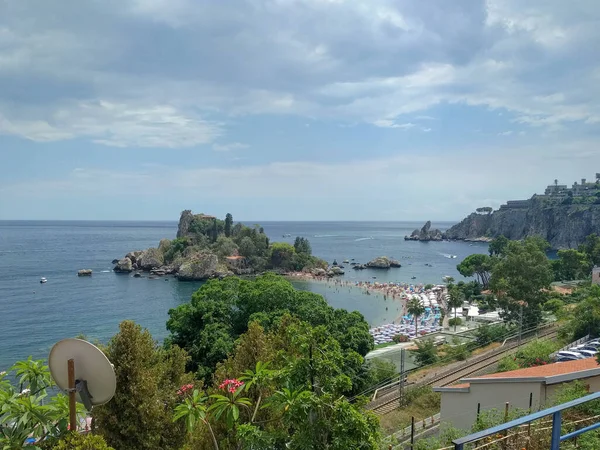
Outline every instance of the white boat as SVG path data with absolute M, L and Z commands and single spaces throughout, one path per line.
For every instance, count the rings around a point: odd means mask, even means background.
M 47 279 L 45 277 L 41 277 L 40 282 L 41 284 L 42 282 L 42 284 L 47 282 Z

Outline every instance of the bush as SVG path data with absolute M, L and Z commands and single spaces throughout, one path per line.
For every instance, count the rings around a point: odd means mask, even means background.
M 398 343 L 404 343 L 409 341 L 410 340 L 408 336 L 407 335 L 399 334 L 392 337 L 393 342 Z
M 450 326 L 460 326 L 462 323 L 462 319 L 458 317 L 454 318 L 450 318 L 448 322 Z
M 427 365 L 432 364 L 436 362 L 438 358 L 437 352 L 437 348 L 434 343 L 433 339 L 424 339 L 421 341 L 417 341 L 417 350 L 414 351 L 415 355 L 415 360 L 419 366 Z
M 557 342 L 551 341 L 543 341 L 535 340 L 521 348 L 516 354 L 502 358 L 499 364 L 498 368 L 500 372 L 543 365 L 545 365 L 551 362 L 550 354 L 557 350 L 561 346 Z
M 563 309 L 564 303 L 561 299 L 555 298 L 551 298 L 543 304 L 543 308 L 544 310 L 553 314 L 556 314 Z
M 489 344 L 493 342 L 498 342 L 504 340 L 508 334 L 509 334 L 510 330 L 507 326 L 499 324 L 500 325 L 484 325 L 479 327 L 475 332 L 475 337 L 477 346 L 484 346 Z
M 52 446 L 52 450 L 114 450 L 113 448 L 108 446 L 102 436 L 90 434 L 73 433 L 58 441 L 56 445 Z

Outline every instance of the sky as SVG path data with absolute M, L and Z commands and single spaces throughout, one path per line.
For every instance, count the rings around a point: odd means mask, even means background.
M 565 184 L 600 173 L 600 6 L 597 0 L 219 0 L 0 0 L 0 219 L 176 220 L 183 209 L 243 219 L 293 220 L 459 220 L 479 206 L 497 207 L 506 200 L 528 198 L 556 179 Z

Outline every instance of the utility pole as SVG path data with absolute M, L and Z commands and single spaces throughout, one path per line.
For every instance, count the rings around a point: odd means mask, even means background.
M 402 406 L 403 398 L 404 387 L 405 367 L 405 350 L 403 347 L 400 352 L 400 382 L 399 387 L 400 385 L 399 405 Z
M 522 334 L 523 312 L 523 302 L 520 302 L 520 310 L 519 325 L 519 329 L 518 346 L 522 345 L 521 344 Z

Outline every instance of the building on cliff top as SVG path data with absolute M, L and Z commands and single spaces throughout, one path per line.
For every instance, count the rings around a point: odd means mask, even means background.
M 600 285 L 600 267 L 596 266 L 598 267 L 594 267 L 592 271 L 592 284 Z
M 569 195 L 569 191 L 574 196 L 586 196 L 595 195 L 599 188 L 600 178 L 600 173 L 596 173 L 596 180 L 593 182 L 589 182 L 584 178 L 581 179 L 581 183 L 574 182 L 571 188 L 568 188 L 567 185 L 559 185 L 557 180 L 555 180 L 554 184 L 546 187 L 545 192 L 546 196 L 563 198 Z

